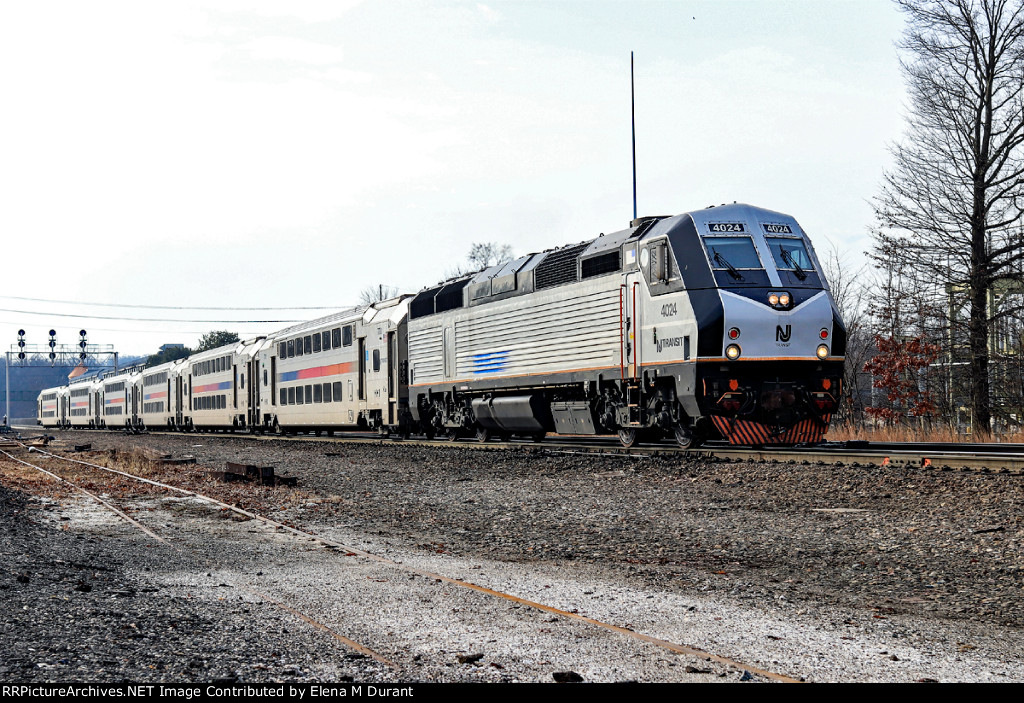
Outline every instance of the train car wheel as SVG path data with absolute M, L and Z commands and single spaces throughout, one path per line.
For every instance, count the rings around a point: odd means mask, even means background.
M 490 430 L 486 428 L 482 427 L 477 427 L 475 433 L 475 437 L 477 441 L 482 443 L 490 440 L 491 436 Z
M 531 440 L 536 443 L 542 442 L 545 436 L 546 436 L 546 432 L 541 431 L 535 433 L 530 436 Z
M 636 444 L 638 437 L 638 433 L 636 429 L 632 428 L 624 428 L 618 430 L 617 435 L 622 446 L 628 448 L 633 446 Z
M 449 429 L 447 437 L 449 441 L 453 442 L 457 441 L 460 437 L 462 433 L 457 429 Z

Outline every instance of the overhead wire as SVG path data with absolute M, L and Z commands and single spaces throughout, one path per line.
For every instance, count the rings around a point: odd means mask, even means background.
M 138 329 L 116 328 L 106 328 L 89 325 L 89 332 L 113 332 L 137 334 L 166 334 L 185 335 L 190 334 L 201 335 L 210 332 L 209 328 L 203 329 L 188 330 L 176 329 Z M 261 334 L 265 334 L 267 330 L 257 330 L 241 330 L 237 332 L 240 337 L 253 336 Z M 9 325 L 14 326 L 23 325 L 23 321 L 0 320 L 0 325 Z
M 342 309 L 347 306 L 297 306 L 263 307 L 254 306 L 238 307 L 176 306 L 144 305 L 140 304 L 88 302 L 0 295 L 0 299 L 16 300 L 34 302 L 102 307 L 171 310 L 196 310 L 219 311 L 274 311 L 297 310 L 333 310 Z
M 228 324 L 277 324 L 301 322 L 305 319 L 256 320 L 225 320 L 191 319 L 149 318 L 119 317 L 92 315 L 84 315 L 68 313 L 28 311 L 0 308 L 0 312 L 55 317 L 66 317 L 70 318 L 142 322 L 201 323 Z

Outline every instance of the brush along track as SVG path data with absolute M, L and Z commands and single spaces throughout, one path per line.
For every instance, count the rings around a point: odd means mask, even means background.
M 323 442 L 370 444 L 399 441 L 410 446 L 425 447 L 455 446 L 467 449 L 536 451 L 611 457 L 669 457 L 700 458 L 715 461 L 746 461 L 865 466 L 910 466 L 938 470 L 992 472 L 1024 476 L 1024 444 L 1000 443 L 978 444 L 963 443 L 869 442 L 862 441 L 826 442 L 816 446 L 778 447 L 747 447 L 711 442 L 697 449 L 681 449 L 668 442 L 643 442 L 628 448 L 622 447 L 614 436 L 590 436 L 550 435 L 541 442 L 526 440 L 476 442 L 470 438 L 461 440 L 412 438 L 400 440 L 369 433 L 333 433 L 331 437 L 312 433 L 303 435 L 285 434 L 276 435 L 212 432 L 192 432 L 187 437 L 235 437 L 266 441 Z M 180 434 L 154 430 L 145 434 L 176 436 Z M 77 430 L 105 434 L 105 430 Z
M 202 494 L 148 479 L 108 467 L 41 450 L 35 450 L 36 454 L 45 458 L 83 466 L 133 480 L 198 499 L 290 534 L 304 542 L 314 541 L 348 556 L 356 556 L 398 570 L 457 588 L 471 591 L 598 628 L 704 662 L 713 662 L 723 667 L 738 669 L 763 679 L 782 682 L 795 682 L 799 679 L 750 666 L 691 646 L 681 645 L 635 631 L 629 628 L 613 624 L 480 585 L 419 568 L 311 533 Z M 281 603 L 251 587 L 242 585 L 247 591 L 296 615 L 306 622 L 326 632 L 349 647 L 394 668 L 394 663 L 373 651 L 345 637 L 287 604 Z M 0 453 L 17 462 L 36 469 L 73 486 L 132 524 L 153 538 L 165 543 L 165 540 L 106 501 L 47 470 L 1 451 Z

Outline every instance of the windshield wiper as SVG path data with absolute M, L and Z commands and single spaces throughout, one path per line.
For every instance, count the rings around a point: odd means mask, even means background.
M 718 252 L 716 251 L 713 258 L 716 263 L 726 268 L 728 272 L 734 279 L 742 281 L 744 278 L 734 266 Z
M 796 262 L 790 253 L 785 248 L 780 245 L 780 252 L 784 261 L 788 263 L 793 267 L 795 275 L 802 281 L 806 279 L 807 275 L 803 270 Z

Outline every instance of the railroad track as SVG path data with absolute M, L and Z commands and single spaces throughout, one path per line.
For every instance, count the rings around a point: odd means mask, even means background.
M 1024 475 L 1024 444 L 997 443 L 981 444 L 921 443 L 828 442 L 815 446 L 777 447 L 745 447 L 713 442 L 699 448 L 684 450 L 667 443 L 641 443 L 629 448 L 622 447 L 614 437 L 593 437 L 554 435 L 539 443 L 528 440 L 474 442 L 471 438 L 455 442 L 448 440 L 405 439 L 401 442 L 413 446 L 440 447 L 458 447 L 463 449 L 498 450 L 516 449 L 521 451 L 634 457 L 697 458 L 713 461 L 750 461 L 775 463 L 838 464 L 882 467 L 892 465 L 948 470 L 978 471 Z M 323 442 L 378 444 L 400 441 L 373 434 L 348 433 L 330 436 L 310 433 L 302 435 L 273 435 L 214 432 L 196 432 L 189 436 L 226 438 L 235 437 L 266 441 Z M 180 437 L 180 433 L 156 431 L 148 434 Z M 90 430 L 101 434 L 106 430 Z
M 206 568 L 213 568 L 214 564 L 194 552 L 174 543 L 137 520 L 113 504 L 112 500 L 101 497 L 72 481 L 36 464 L 26 461 L 0 449 L 0 454 L 14 462 L 36 470 L 66 485 L 94 501 L 149 537 L 181 555 L 199 559 Z M 244 591 L 256 598 L 293 615 L 305 623 L 335 639 L 350 650 L 371 658 L 393 669 L 399 668 L 394 662 L 365 646 L 343 635 L 299 609 L 295 605 L 277 600 L 257 589 L 247 582 L 236 580 L 230 586 Z M 228 509 L 245 514 L 242 510 L 207 496 L 121 471 L 66 457 L 22 445 L 22 447 L 43 457 L 71 463 L 127 478 L 204 501 Z
M 74 488 L 150 537 L 185 555 L 187 551 L 132 517 L 109 501 L 89 491 L 55 471 L 38 464 L 46 462 L 73 465 L 136 481 L 205 502 L 222 510 L 228 510 L 293 537 L 304 545 L 315 542 L 345 557 L 355 556 L 390 569 L 535 610 L 567 621 L 586 625 L 651 646 L 704 661 L 713 661 L 723 666 L 744 670 L 768 680 L 782 682 L 795 682 L 801 679 L 751 666 L 707 651 L 698 647 L 676 643 L 636 631 L 631 628 L 604 621 L 458 578 L 454 578 L 438 572 L 409 565 L 388 557 L 342 543 L 336 540 L 283 523 L 206 495 L 108 467 L 21 444 L 21 449 L 29 451 L 38 463 L 27 461 L 1 449 L 0 454 L 10 460 L 41 472 Z M 401 668 L 392 659 L 338 632 L 286 599 L 270 596 L 250 583 L 236 582 L 236 586 L 258 598 L 297 617 L 307 624 L 327 634 L 347 647 L 396 670 Z

